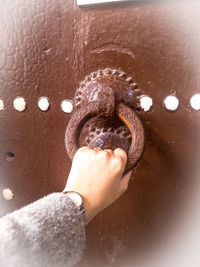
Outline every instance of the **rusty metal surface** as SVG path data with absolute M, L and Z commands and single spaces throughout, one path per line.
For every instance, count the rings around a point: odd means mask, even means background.
M 142 94 L 141 88 L 139 89 L 137 84 L 130 75 L 120 69 L 104 68 L 106 69 L 100 69 L 89 74 L 85 77 L 83 81 L 80 82 L 80 86 L 76 90 L 74 102 L 75 103 L 75 107 L 77 110 L 80 106 L 87 105 L 92 102 L 99 100 L 99 93 L 106 89 L 111 88 L 113 91 L 116 103 L 123 102 L 133 108 L 138 108 L 138 99 Z M 109 101 L 113 103 L 113 100 Z M 111 97 L 111 92 L 110 95 Z
M 114 150 L 115 148 L 119 147 L 125 150 L 128 155 L 130 144 L 126 137 L 120 136 L 120 135 L 113 132 L 112 133 L 108 132 L 104 132 L 106 133 L 101 133 L 93 138 L 89 144 L 90 147 L 104 149 L 110 149 Z
M 144 131 L 142 123 L 132 108 L 128 107 L 126 104 L 133 107 L 137 105 L 139 95 L 141 94 L 132 78 L 130 77 L 124 72 L 107 68 L 107 69 L 94 72 L 84 79 L 88 82 L 81 82 L 81 88 L 78 88 L 75 95 L 76 111 L 69 122 L 66 130 L 65 141 L 66 149 L 71 160 L 80 146 L 80 136 L 85 124 L 88 122 L 87 126 L 89 130 L 87 134 L 91 136 L 91 127 L 97 128 L 97 119 L 90 124 L 90 119 L 95 116 L 99 118 L 103 118 L 104 123 L 99 129 L 99 134 L 96 130 L 93 135 L 92 140 L 88 139 L 88 136 L 83 136 L 86 141 L 86 145 L 94 148 L 109 149 L 114 149 L 118 147 L 124 148 L 127 153 L 128 158 L 124 173 L 126 173 L 136 166 L 136 165 L 140 159 L 144 149 Z M 128 135 L 124 136 L 116 133 L 122 127 L 117 124 L 111 126 L 116 130 L 111 133 L 105 130 L 110 128 L 110 122 L 118 121 L 113 117 L 117 116 L 122 121 L 127 129 Z
M 141 157 L 143 153 L 144 149 L 144 144 L 145 138 L 144 129 L 142 124 L 139 118 L 134 111 L 123 103 L 118 104 L 118 105 L 116 109 L 116 113 L 119 118 L 126 124 L 129 129 L 131 133 L 132 138 L 130 147 L 128 152 L 128 156 L 127 163 L 125 169 L 125 173 L 132 169 L 137 164 Z
M 71 163 L 66 154 L 64 142 L 65 129 L 71 116 L 60 110 L 60 104 L 63 99 L 73 99 L 76 89 L 85 76 L 97 70 L 107 68 L 123 70 L 131 76 L 144 94 L 149 95 L 155 103 L 149 112 L 137 111 L 144 122 L 146 137 L 146 145 L 145 152 L 134 173 L 127 192 L 124 196 L 96 217 L 87 227 L 87 246 L 83 260 L 77 266 L 127 266 L 167 266 L 182 266 L 189 261 L 191 267 L 196 254 L 198 259 L 197 246 L 193 249 L 189 244 L 195 243 L 195 238 L 200 236 L 199 227 L 191 227 L 194 231 L 188 242 L 186 229 L 178 234 L 185 227 L 195 220 L 193 209 L 199 205 L 197 201 L 200 189 L 199 168 L 197 160 L 200 156 L 199 132 L 200 126 L 200 113 L 192 109 L 189 102 L 191 96 L 200 90 L 200 34 L 199 1 L 139 1 L 133 3 L 102 7 L 80 8 L 71 0 L 30 1 L 26 0 L 0 1 L 0 99 L 4 100 L 5 109 L 0 112 L 0 190 L 10 188 L 14 194 L 13 199 L 8 201 L 0 195 L 0 216 L 5 214 L 51 192 L 63 190 Z M 168 112 L 163 105 L 163 99 L 170 94 L 176 95 L 181 102 L 177 112 Z M 27 102 L 27 108 L 22 114 L 13 109 L 12 102 L 16 96 L 23 96 Z M 40 96 L 47 96 L 51 104 L 49 112 L 40 112 L 36 103 Z M 177 250 L 183 244 L 188 244 L 187 249 L 181 254 Z M 90 132 L 96 131 L 104 122 L 99 118 L 97 127 Z M 174 254 L 167 251 L 168 246 L 172 249 Z M 12 152 L 15 156 L 10 158 L 8 152 Z M 87 128 L 87 123 L 83 130 L 83 136 Z M 176 237 L 177 248 L 173 246 Z
M 116 107 L 116 114 L 124 123 L 128 128 L 131 134 L 131 143 L 128 147 L 128 157 L 127 162 L 124 173 L 126 173 L 132 169 L 140 159 L 142 155 L 144 148 L 144 131 L 143 126 L 140 120 L 134 111 L 123 103 L 119 103 Z M 65 143 L 68 154 L 72 160 L 77 150 L 80 146 L 79 141 L 81 131 L 84 126 L 92 117 L 97 116 L 98 112 L 98 102 L 94 102 L 84 106 L 82 108 L 78 109 L 69 122 L 66 130 L 65 139 Z M 100 132 L 101 138 L 97 139 L 99 134 L 93 137 L 97 140 L 95 141 L 91 140 L 89 144 L 92 148 L 98 147 L 102 149 L 106 149 L 107 148 L 111 149 L 119 147 L 124 147 L 124 145 L 120 146 L 120 145 L 126 137 L 122 137 L 122 141 L 118 142 L 121 137 L 115 133 L 112 134 L 105 131 L 102 136 Z M 105 123 L 100 130 L 105 129 Z M 126 138 L 125 148 L 128 141 Z

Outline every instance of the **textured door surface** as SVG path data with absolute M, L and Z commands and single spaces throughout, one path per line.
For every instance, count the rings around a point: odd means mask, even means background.
M 193 95 L 200 93 L 200 1 L 137 1 L 119 4 L 84 7 L 78 7 L 75 1 L 67 0 L 0 0 L 0 100 L 0 186 L 0 217 L 49 193 L 63 190 L 69 172 L 71 163 L 66 152 L 64 142 L 65 130 L 71 115 L 61 110 L 61 102 L 66 99 L 73 101 L 75 91 L 87 74 L 97 70 L 108 68 L 122 70 L 134 79 L 142 93 L 153 99 L 153 105 L 148 112 L 138 108 L 137 112 L 144 124 L 146 139 L 144 154 L 140 162 L 134 171 L 128 190 L 121 198 L 95 218 L 87 227 L 86 249 L 82 261 L 77 266 L 122 266 L 199 267 L 200 231 L 198 225 L 200 221 L 199 200 L 200 185 L 199 172 L 200 140 L 199 136 L 200 112 L 191 106 L 190 100 Z M 163 100 L 170 95 L 176 96 L 179 101 L 178 109 L 172 112 L 166 109 Z M 13 108 L 13 102 L 16 97 L 24 97 L 27 108 L 21 113 Z M 48 97 L 50 105 L 48 111 L 41 111 L 37 104 L 39 97 Z M 6 194 L 2 193 L 8 187 L 13 193 L 10 200 L 5 200 Z

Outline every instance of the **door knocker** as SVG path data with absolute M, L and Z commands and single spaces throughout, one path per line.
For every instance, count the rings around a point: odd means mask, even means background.
M 123 72 L 116 70 L 107 69 L 93 73 L 82 83 L 80 88 L 76 91 L 75 102 L 76 110 L 68 124 L 65 135 L 65 141 L 66 149 L 71 160 L 80 146 L 87 145 L 94 148 L 109 149 L 114 149 L 121 146 L 127 153 L 128 158 L 124 173 L 126 173 L 134 167 L 141 157 L 144 149 L 144 129 L 141 121 L 136 113 L 133 109 L 136 97 L 138 94 L 137 85 Z

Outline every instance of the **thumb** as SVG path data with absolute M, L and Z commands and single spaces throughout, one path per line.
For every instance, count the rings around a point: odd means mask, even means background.
M 122 194 L 127 190 L 130 179 L 131 178 L 132 170 L 130 171 L 121 178 L 119 189 L 121 194 Z

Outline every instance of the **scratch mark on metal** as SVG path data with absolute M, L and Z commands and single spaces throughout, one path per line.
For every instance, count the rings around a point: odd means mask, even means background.
M 116 44 L 109 44 L 105 45 L 101 47 L 96 48 L 90 53 L 93 54 L 98 54 L 104 52 L 110 51 L 114 51 L 118 53 L 125 54 L 126 54 L 130 56 L 134 59 L 135 58 L 135 54 L 128 48 L 122 47 Z

